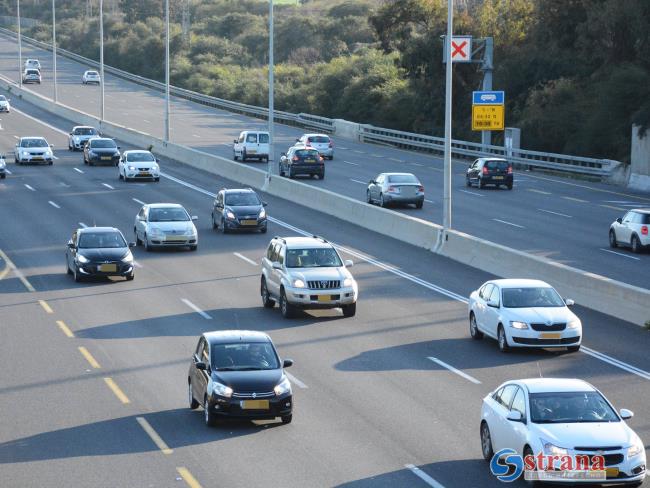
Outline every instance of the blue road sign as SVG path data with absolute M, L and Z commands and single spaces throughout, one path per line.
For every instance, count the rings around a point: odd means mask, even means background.
M 473 105 L 504 105 L 505 96 L 504 91 L 473 91 Z

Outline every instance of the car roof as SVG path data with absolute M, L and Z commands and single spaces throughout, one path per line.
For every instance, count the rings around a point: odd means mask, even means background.
M 552 286 L 547 283 L 541 280 L 531 279 L 498 279 L 494 280 L 489 281 L 501 287 L 533 288 L 540 287 L 550 288 Z
M 415 175 L 411 173 L 401 172 L 387 172 L 385 173 L 380 173 L 383 174 L 385 176 L 412 176 L 418 179 Z
M 237 342 L 256 342 L 265 343 L 272 342 L 270 337 L 264 332 L 245 330 L 220 330 L 218 331 L 212 331 L 203 333 L 203 335 L 210 344 L 236 343 Z
M 650 215 L 650 208 L 637 208 L 635 209 L 631 209 L 631 211 L 640 213 L 648 215 Z
M 114 142 L 115 142 L 114 139 L 113 139 L 109 137 L 101 137 L 97 136 L 90 139 L 88 140 L 91 141 L 97 141 L 108 140 Z
M 292 147 L 295 149 L 304 149 L 310 151 L 316 151 L 316 149 L 311 146 L 306 145 L 302 143 L 297 143 Z
M 24 136 L 20 138 L 20 140 L 27 139 L 44 139 L 45 141 L 45 137 L 41 136 Z
M 317 137 L 315 136 L 322 137 L 331 137 L 327 134 L 319 133 L 305 133 L 304 136 L 309 137 Z
M 74 125 L 73 130 L 84 128 L 85 129 L 93 129 L 97 130 L 94 127 L 90 126 L 82 125 L 78 125 L 80 126 L 75 126 Z
M 153 154 L 149 151 L 147 150 L 128 150 L 123 152 L 124 155 L 136 153 L 140 153 Z
M 507 160 L 503 158 L 493 157 L 481 157 L 483 158 L 478 158 L 480 162 L 481 161 L 497 161 L 508 162 Z
M 240 132 L 243 133 L 256 133 L 269 134 L 269 132 L 268 131 L 260 130 L 256 130 L 253 129 L 249 130 L 244 130 Z
M 226 188 L 221 189 L 226 193 L 255 193 L 255 191 L 251 188 L 232 188 L 230 189 Z
M 333 246 L 324 239 L 320 237 L 312 237 L 292 236 L 290 237 L 276 237 L 276 239 L 282 240 L 286 245 L 286 247 L 290 249 L 297 248 L 330 248 Z
M 112 227 L 87 227 L 85 228 L 81 228 L 76 231 L 80 233 L 95 232 L 120 232 L 119 229 Z
M 181 204 L 173 203 L 153 203 L 145 205 L 149 208 L 184 208 Z
M 526 379 L 517 380 L 518 383 L 525 385 L 530 393 L 570 392 L 583 391 L 597 391 L 592 385 L 581 379 L 561 378 L 530 378 Z

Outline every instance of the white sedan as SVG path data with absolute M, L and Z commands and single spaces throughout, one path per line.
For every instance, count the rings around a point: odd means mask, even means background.
M 54 157 L 52 149 L 53 146 L 48 143 L 45 138 L 39 137 L 21 137 L 15 146 L 14 153 L 15 164 L 40 163 L 46 163 L 52 166 Z
M 126 181 L 138 179 L 152 179 L 157 182 L 160 180 L 160 169 L 158 161 L 150 151 L 142 150 L 130 150 L 123 153 L 118 165 L 118 173 L 119 179 Z
M 197 220 L 197 216 L 190 216 L 186 209 L 179 204 L 165 203 L 157 204 L 147 204 L 142 207 L 135 219 L 134 228 L 135 239 L 137 245 L 144 245 L 146 251 L 150 251 L 157 247 L 188 247 L 192 252 L 198 248 L 198 233 L 193 221 Z
M 509 381 L 501 385 L 483 399 L 480 426 L 481 449 L 484 459 L 490 462 L 495 454 L 504 449 L 511 449 L 524 458 L 529 455 L 557 456 L 552 468 L 559 469 L 562 460 L 577 460 L 577 456 L 603 456 L 607 478 L 598 483 L 622 483 L 640 486 L 646 475 L 646 457 L 644 444 L 635 432 L 624 421 L 633 417 L 633 412 L 622 408 L 618 413 L 609 401 L 594 387 L 585 381 L 576 379 L 536 378 Z M 574 482 L 578 480 L 557 478 L 553 481 Z
M 10 100 L 5 97 L 7 96 L 1 95 L 0 96 L 0 112 L 3 112 L 10 113 L 11 109 L 10 104 Z
M 82 84 L 88 84 L 95 83 L 99 85 L 101 80 L 100 75 L 97 71 L 91 70 L 87 70 L 89 71 L 85 71 L 82 77 Z
M 500 279 L 486 282 L 477 290 L 471 293 L 468 304 L 470 335 L 475 339 L 481 339 L 484 334 L 496 339 L 502 352 L 506 352 L 512 347 L 535 347 L 550 348 L 565 347 L 571 352 L 579 351 L 582 338 L 582 328 L 581 321 L 568 307 L 574 304 L 573 300 L 563 300 L 555 289 L 543 281 L 524 279 Z

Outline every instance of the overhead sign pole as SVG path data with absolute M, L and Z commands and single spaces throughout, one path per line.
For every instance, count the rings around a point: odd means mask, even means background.
M 450 229 L 452 224 L 451 215 L 451 150 L 452 128 L 452 70 L 453 62 L 446 62 L 446 69 L 445 106 L 445 129 L 444 152 L 444 182 L 443 205 L 443 231 Z M 453 37 L 453 0 L 448 0 L 448 8 L 447 33 L 445 45 L 446 51 L 445 59 L 449 61 L 454 59 L 454 54 L 452 51 Z
M 100 27 L 100 85 L 101 90 L 100 95 L 100 124 L 104 121 L 105 115 L 105 92 L 104 65 L 104 44 L 103 21 L 103 0 L 99 0 Z
M 164 141 L 169 143 L 170 135 L 170 35 L 169 12 L 169 0 L 165 0 L 165 5 L 165 110 L 164 133 Z
M 22 74 L 23 70 L 22 61 L 22 44 L 21 27 L 20 4 L 20 0 L 17 0 L 17 28 L 18 40 L 19 62 L 19 75 L 18 79 L 19 81 L 19 85 L 22 89 Z
M 52 0 L 52 37 L 53 59 L 53 68 L 54 90 L 53 99 L 54 103 L 57 103 L 57 62 L 57 57 L 56 50 L 57 52 L 56 37 L 56 30 L 55 23 L 56 25 L 55 8 L 55 0 Z
M 274 55 L 274 30 L 273 7 L 273 0 L 269 0 L 269 56 L 268 97 L 268 121 L 269 143 L 269 152 L 267 162 L 267 170 L 265 186 L 266 187 L 270 181 L 272 173 L 272 164 L 274 152 Z
M 483 63 L 481 69 L 484 73 L 482 88 L 483 91 L 492 91 L 493 57 L 493 38 L 488 36 L 485 40 L 485 49 Z M 481 134 L 482 142 L 483 147 L 491 145 L 491 130 L 483 130 Z M 486 147 L 482 148 L 487 151 Z

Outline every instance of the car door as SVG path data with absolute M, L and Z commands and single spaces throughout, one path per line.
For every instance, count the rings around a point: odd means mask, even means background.
M 283 259 L 283 252 L 284 254 L 283 245 L 279 242 L 274 243 L 274 250 L 272 256 L 270 275 L 271 277 L 272 294 L 277 297 L 280 297 L 280 292 L 282 276 L 282 270 L 273 268 L 275 263 L 280 264 Z
M 469 168 L 468 171 L 468 177 L 469 177 L 472 182 L 476 179 L 478 172 L 477 167 L 478 169 L 479 161 L 477 158 L 472 164 Z
M 523 446 L 526 444 L 527 434 L 526 395 L 524 390 L 519 386 L 514 395 L 508 411 L 513 412 L 515 411 L 520 413 L 522 417 L 522 422 L 511 421 L 506 418 L 503 431 L 504 435 L 504 441 L 506 446 L 516 450 L 518 454 L 523 455 Z
M 266 278 L 267 288 L 271 295 L 275 297 L 279 296 L 278 289 L 279 291 L 279 286 L 277 285 L 276 278 L 275 270 L 273 269 L 273 265 L 277 260 L 277 243 L 273 241 L 268 245 L 265 263 L 266 269 Z
M 484 326 L 486 331 L 490 334 L 496 337 L 500 314 L 500 289 L 497 285 L 493 285 L 489 297 L 486 302 L 484 321 L 485 319 Z
M 74 270 L 74 260 L 76 252 L 77 238 L 77 231 L 74 231 L 71 238 L 68 242 L 68 246 L 66 250 L 66 258 L 68 267 L 70 270 Z M 72 244 L 72 248 L 71 249 L 70 244 Z
M 384 174 L 380 174 L 375 177 L 374 182 L 371 186 L 371 196 L 373 200 L 378 201 L 384 179 Z
M 507 416 L 510 410 L 510 406 L 513 398 L 517 390 L 518 386 L 514 384 L 508 384 L 501 390 L 499 395 L 495 399 L 493 406 L 494 412 L 494 420 L 491 426 L 491 433 L 494 453 L 505 448 L 513 448 L 508 443 L 512 436 L 511 430 L 512 430 L 511 422 L 507 420 Z
M 135 223 L 135 227 L 136 239 L 142 240 L 144 235 L 145 224 L 146 214 L 146 208 L 144 205 L 140 210 L 136 216 Z
M 258 133 L 251 132 L 246 135 L 245 146 L 245 152 L 250 155 L 256 155 L 258 152 Z
M 202 337 L 197 348 L 194 358 L 194 365 L 193 392 L 196 399 L 203 404 L 203 398 L 207 392 L 207 387 L 210 377 L 210 364 L 209 345 L 206 340 Z M 206 364 L 206 370 L 201 370 L 196 367 L 196 362 L 202 362 Z
M 479 326 L 482 331 L 487 331 L 486 325 L 486 315 L 487 303 L 492 289 L 494 285 L 487 283 L 479 291 L 478 296 L 476 301 L 475 314 L 476 319 Z
M 628 211 L 624 216 L 621 223 L 618 227 L 616 231 L 616 236 L 618 241 L 624 243 L 629 243 L 631 239 L 632 229 L 632 223 L 634 215 L 634 212 Z
M 224 192 L 220 191 L 217 196 L 214 202 L 213 213 L 214 217 L 214 221 L 218 224 L 220 224 L 223 216 L 224 204 Z

